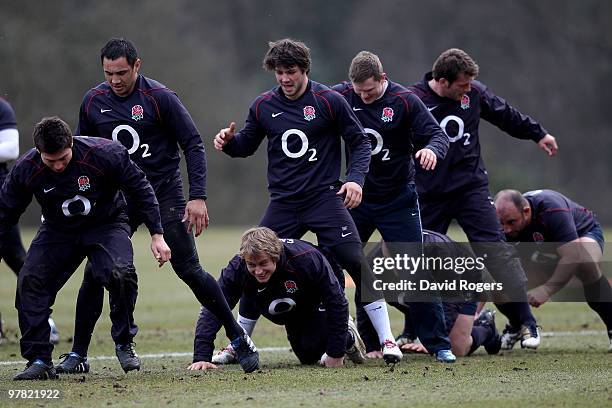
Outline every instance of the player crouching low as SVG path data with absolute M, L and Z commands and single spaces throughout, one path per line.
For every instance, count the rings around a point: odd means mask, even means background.
M 299 240 L 280 240 L 272 230 L 263 227 L 247 230 L 243 236 L 239 255 L 235 256 L 223 270 L 218 281 L 231 309 L 235 306 L 241 297 L 257 307 L 257 312 L 276 324 L 284 325 L 292 349 L 302 364 L 321 364 L 327 367 L 343 366 L 345 356 L 355 363 L 363 363 L 365 359 L 363 343 L 348 313 L 348 304 L 342 287 L 334 270 L 323 254 L 310 244 Z M 199 371 L 217 367 L 212 361 L 215 335 L 221 326 L 217 319 L 203 307 L 196 328 L 193 363 L 187 369 Z M 226 354 L 231 357 L 234 351 L 228 346 Z

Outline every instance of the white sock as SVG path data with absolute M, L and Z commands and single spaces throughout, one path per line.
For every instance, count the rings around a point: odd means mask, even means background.
M 364 306 L 364 309 L 377 333 L 380 345 L 387 339 L 393 340 L 394 338 L 391 330 L 388 312 L 386 302 L 383 300 L 378 300 Z
M 246 318 L 238 314 L 237 323 L 243 328 L 247 334 L 251 337 L 258 319 L 254 319 L 256 320 Z

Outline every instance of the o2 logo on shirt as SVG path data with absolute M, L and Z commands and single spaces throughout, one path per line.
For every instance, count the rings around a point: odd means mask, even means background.
M 463 145 L 467 147 L 470 143 L 471 133 L 464 133 L 465 126 L 464 122 L 460 117 L 453 115 L 449 115 L 444 118 L 440 123 L 440 127 L 444 130 L 450 142 L 454 143 L 458 141 L 463 138 L 465 138 Z M 450 122 L 455 122 L 457 126 L 457 133 L 455 136 L 451 136 L 447 130 L 447 126 Z
M 374 137 L 376 144 L 372 143 L 374 147 L 371 152 L 371 155 L 374 156 L 382 152 L 384 152 L 382 156 L 381 161 L 390 161 L 389 150 L 388 148 L 383 149 L 383 139 L 381 134 L 377 131 L 373 129 L 369 128 L 364 128 L 365 133 Z
M 83 196 L 79 195 L 75 195 L 73 198 L 66 200 L 62 203 L 62 210 L 63 214 L 67 217 L 72 217 L 76 215 L 87 215 L 90 213 L 92 206 L 90 200 Z
M 142 106 L 140 105 L 134 105 L 131 110 L 132 118 L 133 120 L 137 121 L 143 119 L 144 115 L 144 111 Z
M 282 134 L 281 141 L 281 147 L 286 156 L 290 158 L 299 158 L 303 156 L 309 151 L 311 156 L 308 159 L 310 162 L 319 160 L 316 156 L 317 152 L 315 148 L 309 148 L 309 143 L 307 135 L 303 131 L 296 129 L 289 129 Z M 293 152 L 289 150 L 288 144 L 288 140 L 291 135 L 299 136 L 301 143 L 301 148 L 297 152 Z
M 315 111 L 314 107 L 310 106 L 307 106 L 303 108 L 304 118 L 305 120 L 310 121 L 316 118 Z
M 278 315 L 292 311 L 296 307 L 296 303 L 293 299 L 289 298 L 282 298 L 274 300 L 269 304 L 268 311 L 270 315 Z
M 152 153 L 149 153 L 149 145 L 145 143 L 140 144 L 140 139 L 139 135 L 136 130 L 132 127 L 124 124 L 125 125 L 120 125 L 114 128 L 112 132 L 112 139 L 121 143 L 118 138 L 121 131 L 126 131 L 130 134 L 132 141 L 132 146 L 123 144 L 127 149 L 129 154 L 131 155 L 136 152 L 141 147 L 143 151 L 141 157 L 143 158 L 150 157 Z

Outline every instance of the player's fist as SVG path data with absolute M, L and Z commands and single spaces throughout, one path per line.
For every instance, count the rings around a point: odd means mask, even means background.
M 225 145 L 234 137 L 236 125 L 235 122 L 231 122 L 228 128 L 224 128 L 220 130 L 217 134 L 214 139 L 214 146 L 216 150 L 222 150 Z
M 415 157 L 419 162 L 421 166 L 424 170 L 433 170 L 437 163 L 437 158 L 434 152 L 431 149 L 425 148 L 420 150 L 416 153 Z

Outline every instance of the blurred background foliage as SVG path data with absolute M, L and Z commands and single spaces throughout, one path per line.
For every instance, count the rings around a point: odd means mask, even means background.
M 317 0 L 299 2 L 238 0 L 214 1 L 177 0 L 123 1 L 0 1 L 0 94 L 11 102 L 17 112 L 22 152 L 31 146 L 31 127 L 43 116 L 57 114 L 76 127 L 79 106 L 85 92 L 103 80 L 99 57 L 100 47 L 112 36 L 133 40 L 143 61 L 141 72 L 175 90 L 189 109 L 205 142 L 208 160 L 208 207 L 214 224 L 256 225 L 267 203 L 265 143 L 249 160 L 234 159 L 213 150 L 212 137 L 233 119 L 241 127 L 250 103 L 258 94 L 274 86 L 274 76 L 260 68 L 268 41 L 290 36 L 304 41 L 311 48 L 313 60 L 311 78 L 330 85 L 346 79 L 349 62 L 359 50 L 371 50 L 380 56 L 390 79 L 407 85 L 419 80 L 443 49 L 459 47 L 471 54 L 481 67 L 480 80 L 519 109 L 540 121 L 557 139 L 560 147 L 558 157 L 549 160 L 533 143 L 511 138 L 486 122 L 481 125 L 482 152 L 489 171 L 492 193 L 507 186 L 525 190 L 547 187 L 558 190 L 597 212 L 603 223 L 612 224 L 612 147 L 610 143 L 612 114 L 607 98 L 612 92 L 612 3 L 602 0 L 537 0 L 490 1 L 486 0 L 337 1 Z M 39 215 L 34 205 L 22 222 L 36 225 Z

